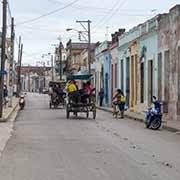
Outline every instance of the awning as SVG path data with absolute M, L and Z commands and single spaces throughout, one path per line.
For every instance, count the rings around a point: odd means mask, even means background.
M 0 75 L 4 75 L 7 74 L 7 71 L 3 70 L 4 71 L 0 71 Z
M 69 75 L 67 78 L 67 80 L 90 80 L 90 78 L 94 75 L 88 74 L 76 74 L 72 75 Z

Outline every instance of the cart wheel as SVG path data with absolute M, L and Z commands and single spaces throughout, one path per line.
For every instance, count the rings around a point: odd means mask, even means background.
M 96 119 L 96 110 L 94 110 L 93 113 L 93 119 Z
M 69 104 L 67 104 L 66 111 L 66 118 L 69 119 L 70 115 L 70 111 Z
M 87 111 L 86 116 L 86 118 L 89 118 L 89 111 Z
M 66 113 L 66 118 L 69 119 L 70 113 L 68 110 Z
M 76 112 L 74 112 L 75 117 L 79 116 L 78 115 L 78 113 Z

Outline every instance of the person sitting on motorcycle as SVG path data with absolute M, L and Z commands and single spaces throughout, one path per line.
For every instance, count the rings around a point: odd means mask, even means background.
M 157 113 L 161 113 L 161 103 L 157 100 L 156 96 L 153 96 L 153 100 L 154 110 L 158 111 L 157 112 Z

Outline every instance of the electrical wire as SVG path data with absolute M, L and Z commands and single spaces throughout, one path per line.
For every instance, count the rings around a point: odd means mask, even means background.
M 56 32 L 57 33 L 63 31 L 61 30 L 49 30 L 44 28 L 40 28 L 34 27 L 23 25 L 23 28 L 35 31 L 48 32 Z M 18 27 L 17 26 L 17 28 L 18 28 Z
M 24 24 L 31 23 L 38 20 L 51 15 L 56 13 L 67 8 L 71 6 L 80 0 L 76 0 L 72 1 L 72 2 L 68 4 L 63 7 L 57 9 L 44 14 L 35 18 L 33 18 L 29 20 L 22 22 L 16 24 L 16 26 L 18 26 Z
M 9 15 L 11 18 L 12 16 L 11 9 L 9 4 L 9 0 L 7 4 Z
M 11 20 L 12 16 L 11 9 L 9 3 L 9 1 L 7 1 L 7 5 L 8 13 L 7 12 L 8 16 L 8 18 L 7 21 L 8 19 L 7 30 L 11 25 Z
M 109 21 L 119 10 L 124 4 L 127 0 L 124 0 L 118 7 L 111 15 L 102 25 L 101 23 L 101 26 L 105 25 L 108 21 L 109 23 Z
M 89 6 L 85 5 L 87 6 L 79 5 L 72 5 L 72 8 L 79 9 L 86 11 L 86 9 L 93 9 L 93 11 L 94 13 L 94 10 L 103 11 L 106 13 L 109 13 L 106 11 L 111 11 L 115 9 L 111 8 L 106 8 L 93 6 Z M 130 12 L 150 12 L 153 10 L 151 9 L 121 9 L 121 11 Z M 47 0 L 54 4 L 64 4 L 64 3 L 54 0 Z M 154 9 L 157 11 L 160 11 L 156 9 Z
M 112 13 L 112 10 L 113 12 L 115 8 L 119 5 L 120 1 L 121 0 L 117 0 L 114 4 L 111 9 L 113 9 L 109 11 L 108 14 L 103 17 L 95 24 L 93 29 L 96 29 L 103 21 L 104 23 L 104 20 L 109 16 L 107 15 Z

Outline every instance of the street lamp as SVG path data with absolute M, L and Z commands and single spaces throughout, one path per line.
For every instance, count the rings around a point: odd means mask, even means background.
M 79 40 L 82 41 L 88 42 L 87 38 L 84 36 L 87 35 L 87 31 L 80 31 L 74 28 L 67 28 L 66 30 L 67 32 L 72 31 L 76 31 L 77 32 L 79 36 Z M 81 39 L 81 35 L 82 36 L 84 40 Z
M 85 21 L 76 21 L 76 23 L 80 23 L 83 29 L 84 29 L 83 31 L 79 31 L 73 28 L 67 28 L 66 31 L 70 31 L 73 30 L 79 33 L 79 40 L 82 41 L 81 39 L 81 35 L 83 37 L 86 42 L 88 42 L 88 70 L 90 75 L 91 71 L 91 29 L 90 27 L 91 21 L 89 20 Z M 87 25 L 87 27 L 84 26 L 84 23 L 88 24 Z M 88 41 L 86 37 L 86 35 L 88 37 Z
M 62 67 L 62 51 L 63 45 L 61 36 L 60 35 L 57 39 L 59 40 L 59 44 L 52 44 L 52 46 L 55 46 L 58 51 L 58 52 L 55 53 L 58 55 L 59 65 L 59 77 L 61 81 L 62 79 L 63 74 Z
M 54 81 L 54 67 L 53 63 L 54 65 L 53 60 L 54 60 L 53 55 L 52 53 L 46 53 L 48 54 L 43 54 L 42 57 L 43 58 L 46 56 L 51 56 L 51 62 L 52 76 L 52 81 Z M 48 60 L 48 62 L 49 62 L 49 61 Z

